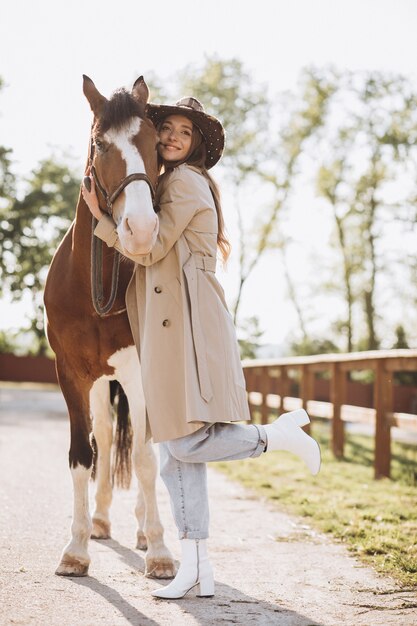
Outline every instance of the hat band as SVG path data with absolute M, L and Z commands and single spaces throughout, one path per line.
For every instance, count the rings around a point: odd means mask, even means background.
M 204 110 L 195 108 L 190 105 L 186 105 L 180 104 L 182 105 L 174 105 L 178 107 L 178 108 L 182 108 L 187 109 L 194 112 L 201 113 L 205 114 Z

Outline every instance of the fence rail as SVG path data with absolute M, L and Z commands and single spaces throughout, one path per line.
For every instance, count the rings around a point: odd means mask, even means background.
M 58 384 L 54 360 L 45 356 L 19 356 L 8 353 L 0 353 L 0 381 L 17 382 L 21 383 L 25 382 Z
M 413 373 L 417 381 L 417 350 L 391 350 L 342 354 L 331 354 L 268 360 L 250 360 L 243 363 L 252 417 L 259 414 L 261 423 L 267 423 L 272 415 L 301 407 L 306 409 L 311 417 L 331 420 L 332 448 L 336 457 L 343 457 L 345 434 L 345 422 L 355 422 L 375 425 L 375 474 L 376 478 L 390 475 L 391 453 L 391 427 L 397 427 L 402 430 L 417 433 L 417 385 L 406 387 L 395 383 L 394 376 L 400 372 Z M 9 354 L 0 354 L 0 381 L 10 381 L 57 382 L 54 361 L 45 357 L 19 357 Z M 352 382 L 350 378 L 351 372 L 370 369 L 374 376 L 373 385 L 366 385 Z
M 250 360 L 243 363 L 250 408 L 253 418 L 256 413 L 260 414 L 260 423 L 268 423 L 272 414 L 303 407 L 308 411 L 311 417 L 318 417 L 331 420 L 332 448 L 336 457 L 343 457 L 345 434 L 344 422 L 351 421 L 370 424 L 375 426 L 375 445 L 374 470 L 376 478 L 390 477 L 391 453 L 391 428 L 394 426 L 406 431 L 417 432 L 417 388 L 414 387 L 408 403 L 413 411 L 394 411 L 396 390 L 395 374 L 407 372 L 417 373 L 417 350 L 389 350 L 342 354 L 330 354 L 268 360 Z M 359 393 L 358 388 L 356 392 L 350 381 L 351 373 L 370 369 L 373 373 L 372 396 L 371 406 L 358 406 Z M 328 399 L 323 400 L 317 397 L 317 375 L 326 376 L 329 380 Z

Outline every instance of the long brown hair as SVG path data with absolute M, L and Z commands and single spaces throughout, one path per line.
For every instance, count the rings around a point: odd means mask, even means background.
M 219 249 L 224 263 L 226 263 L 231 251 L 231 246 L 226 236 L 223 214 L 221 206 L 220 193 L 219 187 L 209 173 L 206 167 L 206 146 L 204 138 L 197 126 L 193 122 L 193 129 L 190 149 L 188 155 L 183 159 L 178 161 L 167 163 L 158 155 L 158 163 L 160 168 L 164 167 L 163 177 L 181 164 L 186 163 L 191 166 L 198 168 L 207 181 L 212 194 L 217 214 L 218 227 L 217 240 L 217 245 Z M 164 120 L 162 120 L 157 128 L 158 133 Z

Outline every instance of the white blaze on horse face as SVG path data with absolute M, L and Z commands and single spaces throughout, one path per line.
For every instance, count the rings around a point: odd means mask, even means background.
M 144 181 L 134 181 L 127 185 L 117 203 L 117 231 L 122 245 L 130 254 L 147 254 L 154 245 L 158 230 L 158 219 L 153 207 L 151 194 L 148 184 Z M 142 120 L 135 118 L 121 130 L 111 129 L 104 134 L 104 139 L 118 148 L 126 165 L 126 176 L 136 173 L 146 173 L 143 159 L 132 139 L 139 133 Z

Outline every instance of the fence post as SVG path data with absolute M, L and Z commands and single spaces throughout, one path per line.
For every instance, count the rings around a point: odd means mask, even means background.
M 385 359 L 376 361 L 374 389 L 374 406 L 376 415 L 375 432 L 375 448 L 374 471 L 375 478 L 390 477 L 391 450 L 391 438 L 390 425 L 386 417 L 387 412 L 392 410 L 392 380 L 395 372 L 387 372 Z
M 345 395 L 346 372 L 341 367 L 340 363 L 334 362 L 331 367 L 330 399 L 333 406 L 332 433 L 332 445 L 333 453 L 336 458 L 342 458 L 344 454 L 344 424 L 341 418 L 341 410 Z
M 280 400 L 278 411 L 280 415 L 285 411 L 284 402 L 285 397 L 288 395 L 289 389 L 289 385 L 290 381 L 288 375 L 286 366 L 281 366 L 280 369 L 279 390 Z
M 252 391 L 253 391 L 253 368 L 247 366 L 243 368 L 244 377 L 245 379 L 246 389 L 248 393 Z
M 307 411 L 307 404 L 309 400 L 313 400 L 314 390 L 314 372 L 310 369 L 309 365 L 303 365 L 301 368 L 300 395 L 302 400 L 302 407 Z M 307 433 L 311 431 L 310 424 L 304 428 Z
M 269 376 L 268 367 L 265 366 L 261 368 L 260 391 L 262 395 L 262 402 L 260 410 L 261 412 L 261 424 L 267 424 L 269 419 L 269 414 L 270 410 L 267 403 L 267 396 L 270 392 L 270 381 Z
M 250 401 L 250 393 L 254 388 L 254 380 L 255 380 L 253 367 L 245 366 L 243 370 L 245 381 L 247 396 L 251 419 L 253 420 L 253 409 L 252 405 Z

